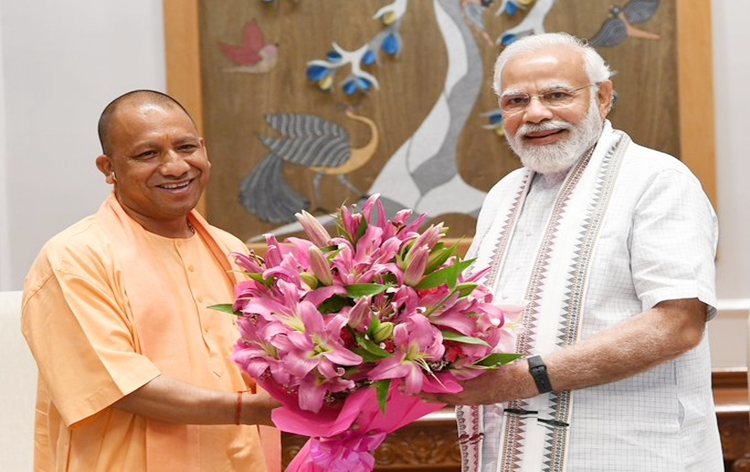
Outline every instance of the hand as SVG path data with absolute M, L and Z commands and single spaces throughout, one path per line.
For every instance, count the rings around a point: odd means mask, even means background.
M 272 410 L 282 405 L 266 392 L 262 390 L 258 389 L 257 393 L 253 393 L 247 392 L 242 395 L 242 412 L 241 424 L 256 424 L 261 425 L 274 426 L 271 417 Z
M 523 398 L 528 398 L 538 394 L 535 384 L 528 371 L 527 362 L 524 360 L 511 363 L 492 370 L 487 371 L 475 378 L 461 383 L 463 391 L 453 394 L 420 394 L 421 398 L 430 403 L 442 403 L 452 405 L 481 405 L 502 403 Z

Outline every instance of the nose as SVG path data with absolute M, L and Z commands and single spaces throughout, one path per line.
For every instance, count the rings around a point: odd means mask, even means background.
M 531 96 L 528 104 L 524 111 L 524 117 L 525 121 L 536 123 L 549 119 L 552 119 L 553 115 L 551 111 L 541 100 L 538 96 Z
M 162 175 L 178 177 L 183 175 L 190 170 L 190 165 L 182 155 L 175 150 L 168 150 L 165 154 L 160 167 L 160 171 Z

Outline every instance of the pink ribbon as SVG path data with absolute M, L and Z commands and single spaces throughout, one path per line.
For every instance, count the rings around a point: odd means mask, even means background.
M 372 453 L 386 438 L 386 432 L 371 431 L 363 435 L 356 432 L 348 432 L 334 438 L 311 438 L 310 443 L 310 459 L 323 470 L 334 472 L 369 472 L 373 470 L 375 463 Z

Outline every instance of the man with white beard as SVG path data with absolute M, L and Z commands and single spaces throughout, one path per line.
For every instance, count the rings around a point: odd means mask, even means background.
M 463 392 L 451 395 L 425 395 L 426 400 L 456 405 L 463 464 L 465 472 L 616 471 L 720 472 L 724 470 L 711 388 L 711 367 L 705 323 L 715 316 L 714 259 L 718 235 L 716 216 L 696 177 L 677 158 L 634 144 L 625 133 L 613 129 L 606 117 L 612 106 L 614 93 L 608 66 L 595 50 L 563 32 L 524 37 L 503 50 L 496 62 L 494 80 L 508 141 L 525 166 L 507 175 L 487 194 L 468 256 L 476 258 L 475 268 L 491 267 L 483 281 L 494 288 L 498 303 L 526 303 L 525 311 L 517 323 L 517 350 L 524 358 L 465 383 Z

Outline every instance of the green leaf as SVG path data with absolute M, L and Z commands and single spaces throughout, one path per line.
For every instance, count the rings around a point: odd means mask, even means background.
M 242 312 L 237 312 L 233 310 L 233 304 L 218 304 L 209 306 L 207 307 L 210 309 L 230 314 L 237 316 L 242 316 Z
M 273 277 L 266 278 L 265 279 L 261 273 L 247 273 L 248 277 L 262 284 L 267 287 L 271 287 L 273 283 L 274 279 Z
M 493 368 L 501 365 L 509 363 L 523 356 L 522 355 L 513 353 L 509 354 L 503 353 L 494 353 L 490 355 L 479 361 L 474 364 L 476 366 Z
M 362 357 L 364 363 L 374 363 L 379 361 L 383 359 L 383 356 L 373 354 L 366 350 L 362 348 L 351 348 L 350 350 L 361 357 Z
M 366 218 L 363 216 L 357 232 L 355 240 L 353 242 L 356 247 L 356 244 L 366 232 L 369 226 Z
M 346 297 L 339 295 L 333 295 L 318 305 L 318 311 L 322 314 L 338 313 L 343 308 L 347 306 L 352 306 L 352 300 Z
M 433 272 L 423 278 L 414 288 L 418 290 L 425 290 L 437 287 L 446 284 L 447 278 L 447 268 L 446 268 Z
M 390 353 L 382 348 L 377 344 L 371 340 L 367 338 L 364 334 L 360 333 L 355 333 L 355 338 L 359 345 L 361 347 L 370 354 L 377 357 L 377 359 L 381 359 L 390 357 L 392 355 Z
M 456 286 L 458 278 L 464 270 L 470 266 L 473 262 L 473 260 L 465 260 L 463 261 L 459 261 L 452 265 L 447 268 L 448 272 L 447 278 L 447 282 L 448 286 L 452 289 Z
M 452 289 L 455 287 L 459 275 L 468 267 L 473 263 L 473 258 L 472 260 L 460 261 L 452 265 L 431 273 L 422 279 L 422 281 L 414 288 L 418 290 L 425 290 L 437 287 L 446 284 Z
M 478 286 L 478 284 L 474 283 L 464 283 L 466 284 L 461 284 L 456 287 L 456 291 L 458 292 L 460 298 L 461 297 L 465 297 L 471 294 Z
M 441 241 L 434 248 L 430 256 L 428 265 L 425 271 L 428 274 L 433 272 L 441 266 L 452 256 L 456 254 L 457 250 L 457 243 L 446 249 Z
M 376 390 L 378 402 L 381 412 L 385 415 L 386 406 L 391 383 L 391 380 L 387 379 L 388 380 L 381 380 L 374 383 L 374 386 Z
M 444 340 L 456 342 L 464 344 L 477 345 L 481 345 L 489 347 L 489 344 L 482 340 L 468 336 L 464 336 L 460 334 L 453 331 L 441 331 Z
M 354 298 L 358 298 L 376 295 L 381 293 L 388 289 L 391 286 L 387 284 L 353 284 L 346 287 L 347 293 L 349 297 Z

